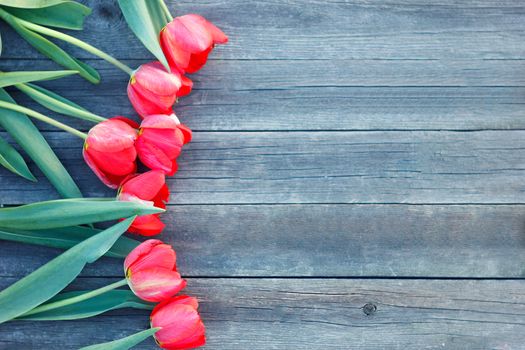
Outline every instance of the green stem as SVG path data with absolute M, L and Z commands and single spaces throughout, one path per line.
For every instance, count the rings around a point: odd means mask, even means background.
M 38 98 L 51 104 L 59 105 L 62 109 L 72 113 L 70 116 L 76 117 L 78 114 L 78 118 L 89 121 L 97 123 L 107 120 L 107 119 L 85 110 L 74 107 L 49 96 L 25 84 L 21 83 L 19 84 L 15 84 L 14 86 L 31 97 L 31 93 L 39 97 Z
M 40 113 L 30 109 L 18 105 L 10 102 L 0 101 L 0 108 L 4 108 L 25 114 L 29 116 L 54 126 L 72 134 L 79 137 L 83 139 L 87 139 L 87 134 L 80 131 L 67 125 L 57 121 Z
M 27 316 L 55 309 L 84 301 L 102 294 L 109 291 L 125 285 L 127 284 L 127 279 L 122 280 L 98 289 L 90 291 L 74 297 L 50 303 L 39 306 L 20 316 Z
M 71 36 L 55 30 L 42 26 L 17 18 L 18 22 L 25 27 L 36 32 L 64 41 L 81 48 L 86 51 L 92 53 L 92 54 L 101 58 L 114 65 L 125 72 L 131 76 L 133 72 L 133 69 L 111 56 L 93 46 Z
M 164 1 L 165 0 L 158 0 L 161 7 L 163 11 L 169 22 L 173 21 L 173 18 L 167 6 Z

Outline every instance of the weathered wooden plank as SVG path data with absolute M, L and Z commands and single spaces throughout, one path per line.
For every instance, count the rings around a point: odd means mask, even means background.
M 196 88 L 190 96 L 182 98 L 175 111 L 194 130 L 411 130 L 442 130 L 525 129 L 523 98 L 525 94 L 525 66 L 522 61 L 468 60 L 442 63 L 402 61 L 331 61 L 321 66 L 312 61 L 259 61 L 256 65 L 249 61 L 213 61 L 200 73 L 194 76 Z M 123 115 L 136 117 L 126 95 L 127 76 L 103 62 L 90 61 L 102 73 L 103 83 L 95 86 L 73 77 L 41 84 L 103 116 Z M 34 62 L 29 60 L 1 60 L 3 70 L 24 70 L 33 69 Z M 23 105 L 50 113 L 16 90 L 10 89 L 15 99 Z M 63 122 L 84 129 L 91 124 L 64 117 Z M 51 61 L 39 61 L 39 69 L 57 69 Z M 42 130 L 53 130 L 48 125 L 38 124 Z M 142 61 L 127 61 L 132 66 L 138 66 Z
M 248 203 L 491 203 L 525 203 L 525 160 L 523 156 L 525 145 L 525 131 L 441 132 L 383 132 L 198 132 L 180 157 L 180 168 L 176 176 L 168 180 L 174 194 L 172 204 Z M 82 140 L 59 133 L 46 133 L 47 138 L 67 167 L 85 195 L 96 197 L 113 194 L 92 175 L 80 156 Z M 0 168 L 1 204 L 17 204 L 57 197 L 39 173 L 35 172 L 40 181 L 36 184 L 30 184 L 21 178 Z
M 223 90 L 194 90 L 191 96 L 181 99 L 175 110 L 180 119 L 195 131 L 281 131 L 322 130 L 326 131 L 373 130 L 442 130 L 525 129 L 524 105 L 525 88 L 467 88 L 443 88 L 439 87 L 423 88 L 348 87 L 328 88 L 297 87 L 288 89 L 245 91 Z M 104 116 L 123 115 L 137 119 L 121 86 L 121 94 L 110 94 L 110 84 L 104 84 L 90 96 L 91 91 L 59 90 L 62 94 Z M 13 93 L 14 98 L 21 104 L 49 113 L 19 93 Z M 91 124 L 57 116 L 62 122 L 86 130 Z M 50 126 L 40 123 L 41 130 L 53 130 Z M 106 100 L 111 95 L 111 104 Z
M 166 230 L 159 238 L 173 245 L 178 252 L 178 266 L 185 276 L 332 276 L 347 277 L 376 276 L 461 277 L 508 278 L 525 277 L 525 254 L 523 254 L 524 206 L 514 206 L 370 205 L 194 205 L 190 206 L 172 206 L 162 219 L 168 224 Z M 2 257 L 0 261 L 0 276 L 24 276 L 58 254 L 58 250 L 14 243 L 0 242 Z M 117 276 L 122 273 L 122 261 L 118 259 L 105 259 L 99 263 L 87 267 L 83 273 L 87 276 Z
M 176 15 L 192 12 L 201 14 L 218 24 L 230 37 L 230 43 L 214 52 L 214 57 L 233 59 L 312 59 L 325 60 L 342 58 L 349 59 L 419 59 L 472 58 L 525 59 L 525 45 L 522 39 L 525 27 L 523 2 L 519 0 L 507 1 L 443 1 L 428 3 L 415 0 L 407 1 L 319 1 L 299 0 L 252 2 L 237 0 L 227 2 L 218 0 L 202 2 L 171 0 L 170 4 Z M 76 35 L 121 58 L 146 58 L 150 56 L 127 27 L 115 1 L 84 1 L 95 10 L 86 22 L 86 30 Z M 14 34 L 10 31 L 2 35 L 6 48 L 3 54 L 7 57 L 28 57 L 27 45 L 21 45 Z M 80 57 L 90 57 L 87 53 L 72 49 Z M 29 57 L 40 57 L 36 52 L 31 51 Z
M 194 130 L 372 130 L 443 130 L 524 129 L 523 106 L 524 87 L 503 87 L 512 84 L 524 85 L 525 67 L 519 60 L 504 64 L 499 61 L 457 62 L 456 70 L 446 65 L 436 68 L 432 62 L 418 66 L 406 61 L 393 70 L 391 63 L 374 61 L 372 67 L 364 68 L 357 63 L 320 67 L 310 61 L 280 62 L 265 61 L 254 64 L 244 61 L 215 61 L 195 78 L 196 88 L 190 96 L 182 98 L 176 108 L 178 116 Z M 78 78 L 68 78 L 40 84 L 103 116 L 123 115 L 137 118 L 126 96 L 127 77 L 101 61 L 89 61 L 102 72 L 103 82 L 96 86 L 85 83 Z M 25 60 L 17 61 L 7 60 L 0 63 L 7 70 L 28 70 L 35 63 Z M 9 89 L 20 104 L 54 115 L 14 89 Z M 73 126 L 85 129 L 91 124 L 70 118 L 60 119 Z M 467 84 L 502 85 L 489 87 L 469 86 L 443 87 L 438 85 L 459 84 L 461 80 Z M 56 69 L 51 62 L 41 61 L 38 69 Z M 476 63 L 484 74 L 466 69 Z M 38 124 L 42 130 L 53 130 L 47 124 Z M 310 72 L 307 76 L 300 74 L 301 70 Z M 437 86 L 402 86 L 412 84 Z M 287 72 L 284 77 L 280 76 L 282 71 Z M 131 61 L 137 65 L 140 61 Z
M 280 90 L 312 88 L 383 87 L 389 88 L 401 87 L 525 87 L 525 78 L 520 74 L 525 73 L 522 60 L 473 60 L 416 61 L 404 60 L 330 60 L 321 66 L 314 60 L 260 60 L 256 63 L 244 60 L 212 60 L 199 72 L 190 76 L 196 84 L 196 89 L 209 90 L 245 91 L 266 90 Z M 102 80 L 100 86 L 87 83 L 80 78 L 73 76 L 41 84 L 52 86 L 59 91 L 69 92 L 68 88 L 77 93 L 83 91 L 85 96 L 90 91 L 96 91 L 99 96 L 103 90 L 112 95 L 124 95 L 129 76 L 102 60 L 86 60 L 101 72 Z M 3 70 L 30 70 L 38 61 L 39 69 L 56 69 L 56 65 L 48 60 L 39 60 L 23 59 L 19 60 L 5 59 L 0 62 Z M 148 60 L 124 60 L 133 69 Z
M 336 349 L 340 350 L 413 349 L 522 349 L 525 338 L 525 281 L 404 280 L 257 279 L 190 279 L 187 292 L 201 299 L 201 313 L 207 327 L 208 343 L 206 349 Z M 0 326 L 0 349 L 68 349 L 121 337 L 146 328 L 149 322 L 147 311 L 120 311 L 88 320 L 68 322 L 21 322 L 7 323 Z M 153 341 L 149 339 L 135 349 L 155 349 Z M 369 315 L 364 314 L 366 304 L 368 310 L 377 309 Z M 98 280 L 96 285 L 101 285 L 108 280 Z

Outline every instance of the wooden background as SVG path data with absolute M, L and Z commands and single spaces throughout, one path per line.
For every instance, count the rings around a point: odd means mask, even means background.
M 372 0 L 332 1 L 283 0 L 267 1 L 228 0 L 186 1 L 168 1 L 175 14 L 200 13 L 217 24 L 230 36 L 230 44 L 216 48 L 207 66 L 194 76 L 194 93 L 182 99 L 176 110 L 181 120 L 195 130 L 194 139 L 181 156 L 180 171 L 169 182 L 173 194 L 168 213 L 163 216 L 169 227 L 161 237 L 177 248 L 181 273 L 189 279 L 188 293 L 198 295 L 208 332 L 208 349 L 525 349 L 525 7 L 522 0 Z M 0 326 L 0 349 L 70 349 L 131 334 L 148 326 L 148 312 L 124 310 L 76 322 L 12 322 Z M 125 94 L 127 77 L 108 64 L 72 47 L 67 49 L 99 69 L 104 80 L 95 87 L 75 76 L 42 84 L 99 114 L 135 116 Z M 84 1 L 94 9 L 80 37 L 136 67 L 152 58 L 128 29 L 114 1 Z M 83 164 L 80 141 L 45 125 L 39 125 L 87 196 L 112 196 Z M 1 242 L 0 288 L 8 285 L 58 254 L 58 250 Z M 49 184 L 32 165 L 40 181 L 35 185 L 0 169 L 0 203 L 8 206 L 58 197 Z M 2 70 L 58 69 L 2 24 L 4 50 L 0 64 Z M 121 260 L 104 259 L 87 268 L 72 288 L 92 288 L 122 278 Z M 12 92 L 18 103 L 41 110 L 25 96 Z M 136 349 L 155 349 L 155 343 L 149 339 Z M 86 130 L 90 125 L 67 119 L 69 123 Z

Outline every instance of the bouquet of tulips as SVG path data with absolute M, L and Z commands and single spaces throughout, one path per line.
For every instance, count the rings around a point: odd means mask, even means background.
M 0 209 L 0 239 L 67 249 L 64 253 L 0 292 L 0 323 L 12 320 L 64 320 L 91 317 L 113 309 L 131 307 L 152 310 L 150 320 L 151 328 L 112 342 L 88 346 L 82 349 L 128 349 L 152 335 L 163 349 L 186 349 L 202 346 L 205 342 L 205 328 L 198 312 L 197 298 L 177 294 L 185 288 L 186 282 L 177 271 L 175 250 L 159 239 L 149 239 L 143 242 L 123 235 L 126 231 L 141 236 L 153 236 L 161 233 L 165 226 L 160 217 L 166 209 L 170 193 L 164 177 L 177 173 L 177 159 L 184 145 L 192 140 L 192 131 L 179 121 L 173 109 L 179 98 L 191 93 L 193 82 L 186 76 L 201 69 L 215 45 L 227 42 L 228 38 L 221 30 L 201 16 L 193 14 L 173 18 L 163 0 L 119 0 L 119 5 L 130 28 L 157 60 L 142 65 L 134 70 L 101 50 L 58 29 L 80 30 L 91 9 L 72 0 L 0 0 L 0 17 L 36 49 L 68 70 L 48 71 L 0 72 L 0 124 L 49 180 L 64 199 L 47 201 Z M 46 37 L 61 40 L 79 47 L 109 62 L 130 76 L 127 91 L 130 102 L 140 117 L 140 124 L 122 115 L 106 119 L 35 83 L 40 80 L 58 79 L 71 74 L 79 74 L 91 83 L 98 83 L 101 77 L 94 68 L 73 57 Z M 94 174 L 107 186 L 118 191 L 115 198 L 83 198 L 78 187 L 30 118 L 34 118 L 73 134 L 83 140 L 82 155 Z M 67 292 L 63 291 L 80 273 L 85 265 L 105 256 L 124 259 L 123 279 L 96 290 Z M 3 88 L 10 86 L 16 88 L 50 111 L 96 123 L 85 133 L 44 114 L 17 104 Z M 19 151 L 0 137 L 0 164 L 12 172 L 32 181 L 37 181 Z M 116 224 L 104 230 L 95 228 L 94 223 L 117 220 Z M 137 165 L 139 161 L 150 170 L 139 174 Z M 130 289 L 117 289 L 127 285 Z

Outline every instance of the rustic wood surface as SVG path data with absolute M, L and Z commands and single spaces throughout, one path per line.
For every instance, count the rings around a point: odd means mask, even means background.
M 168 181 L 173 194 L 165 220 L 169 226 L 161 238 L 176 246 L 181 271 L 189 280 L 188 292 L 198 295 L 208 332 L 208 349 L 525 349 L 525 3 L 519 0 L 457 0 L 251 1 L 239 0 L 167 1 L 176 14 L 198 12 L 218 24 L 230 36 L 230 44 L 216 48 L 206 68 L 192 76 L 196 86 L 191 96 L 182 99 L 175 112 L 196 133 L 181 157 L 179 173 Z M 91 319 L 72 322 L 16 322 L 0 325 L 0 349 L 70 349 L 127 335 L 147 327 L 147 311 L 123 310 Z M 105 62 L 69 45 L 62 46 L 101 71 L 102 82 L 96 87 L 75 76 L 40 84 L 103 116 L 123 115 L 136 118 L 125 94 L 127 77 Z M 83 32 L 73 33 L 135 67 L 152 58 L 128 29 L 114 0 L 82 1 L 94 9 Z M 81 142 L 44 124 L 36 123 L 87 196 L 114 196 L 96 180 L 81 158 Z M 6 287 L 60 252 L 48 248 L 1 242 L 0 288 Z M 58 197 L 36 168 L 29 164 L 40 182 L 32 184 L 0 168 L 0 205 L 15 205 Z M 3 46 L 0 70 L 59 69 L 20 39 L 11 29 L 0 23 Z M 72 290 L 104 285 L 122 275 L 121 260 L 104 259 L 86 268 Z M 11 89 L 12 95 L 19 103 L 45 112 L 25 96 Z M 89 123 L 58 117 L 74 126 L 87 131 Z M 156 349 L 154 342 L 146 341 L 136 349 Z

